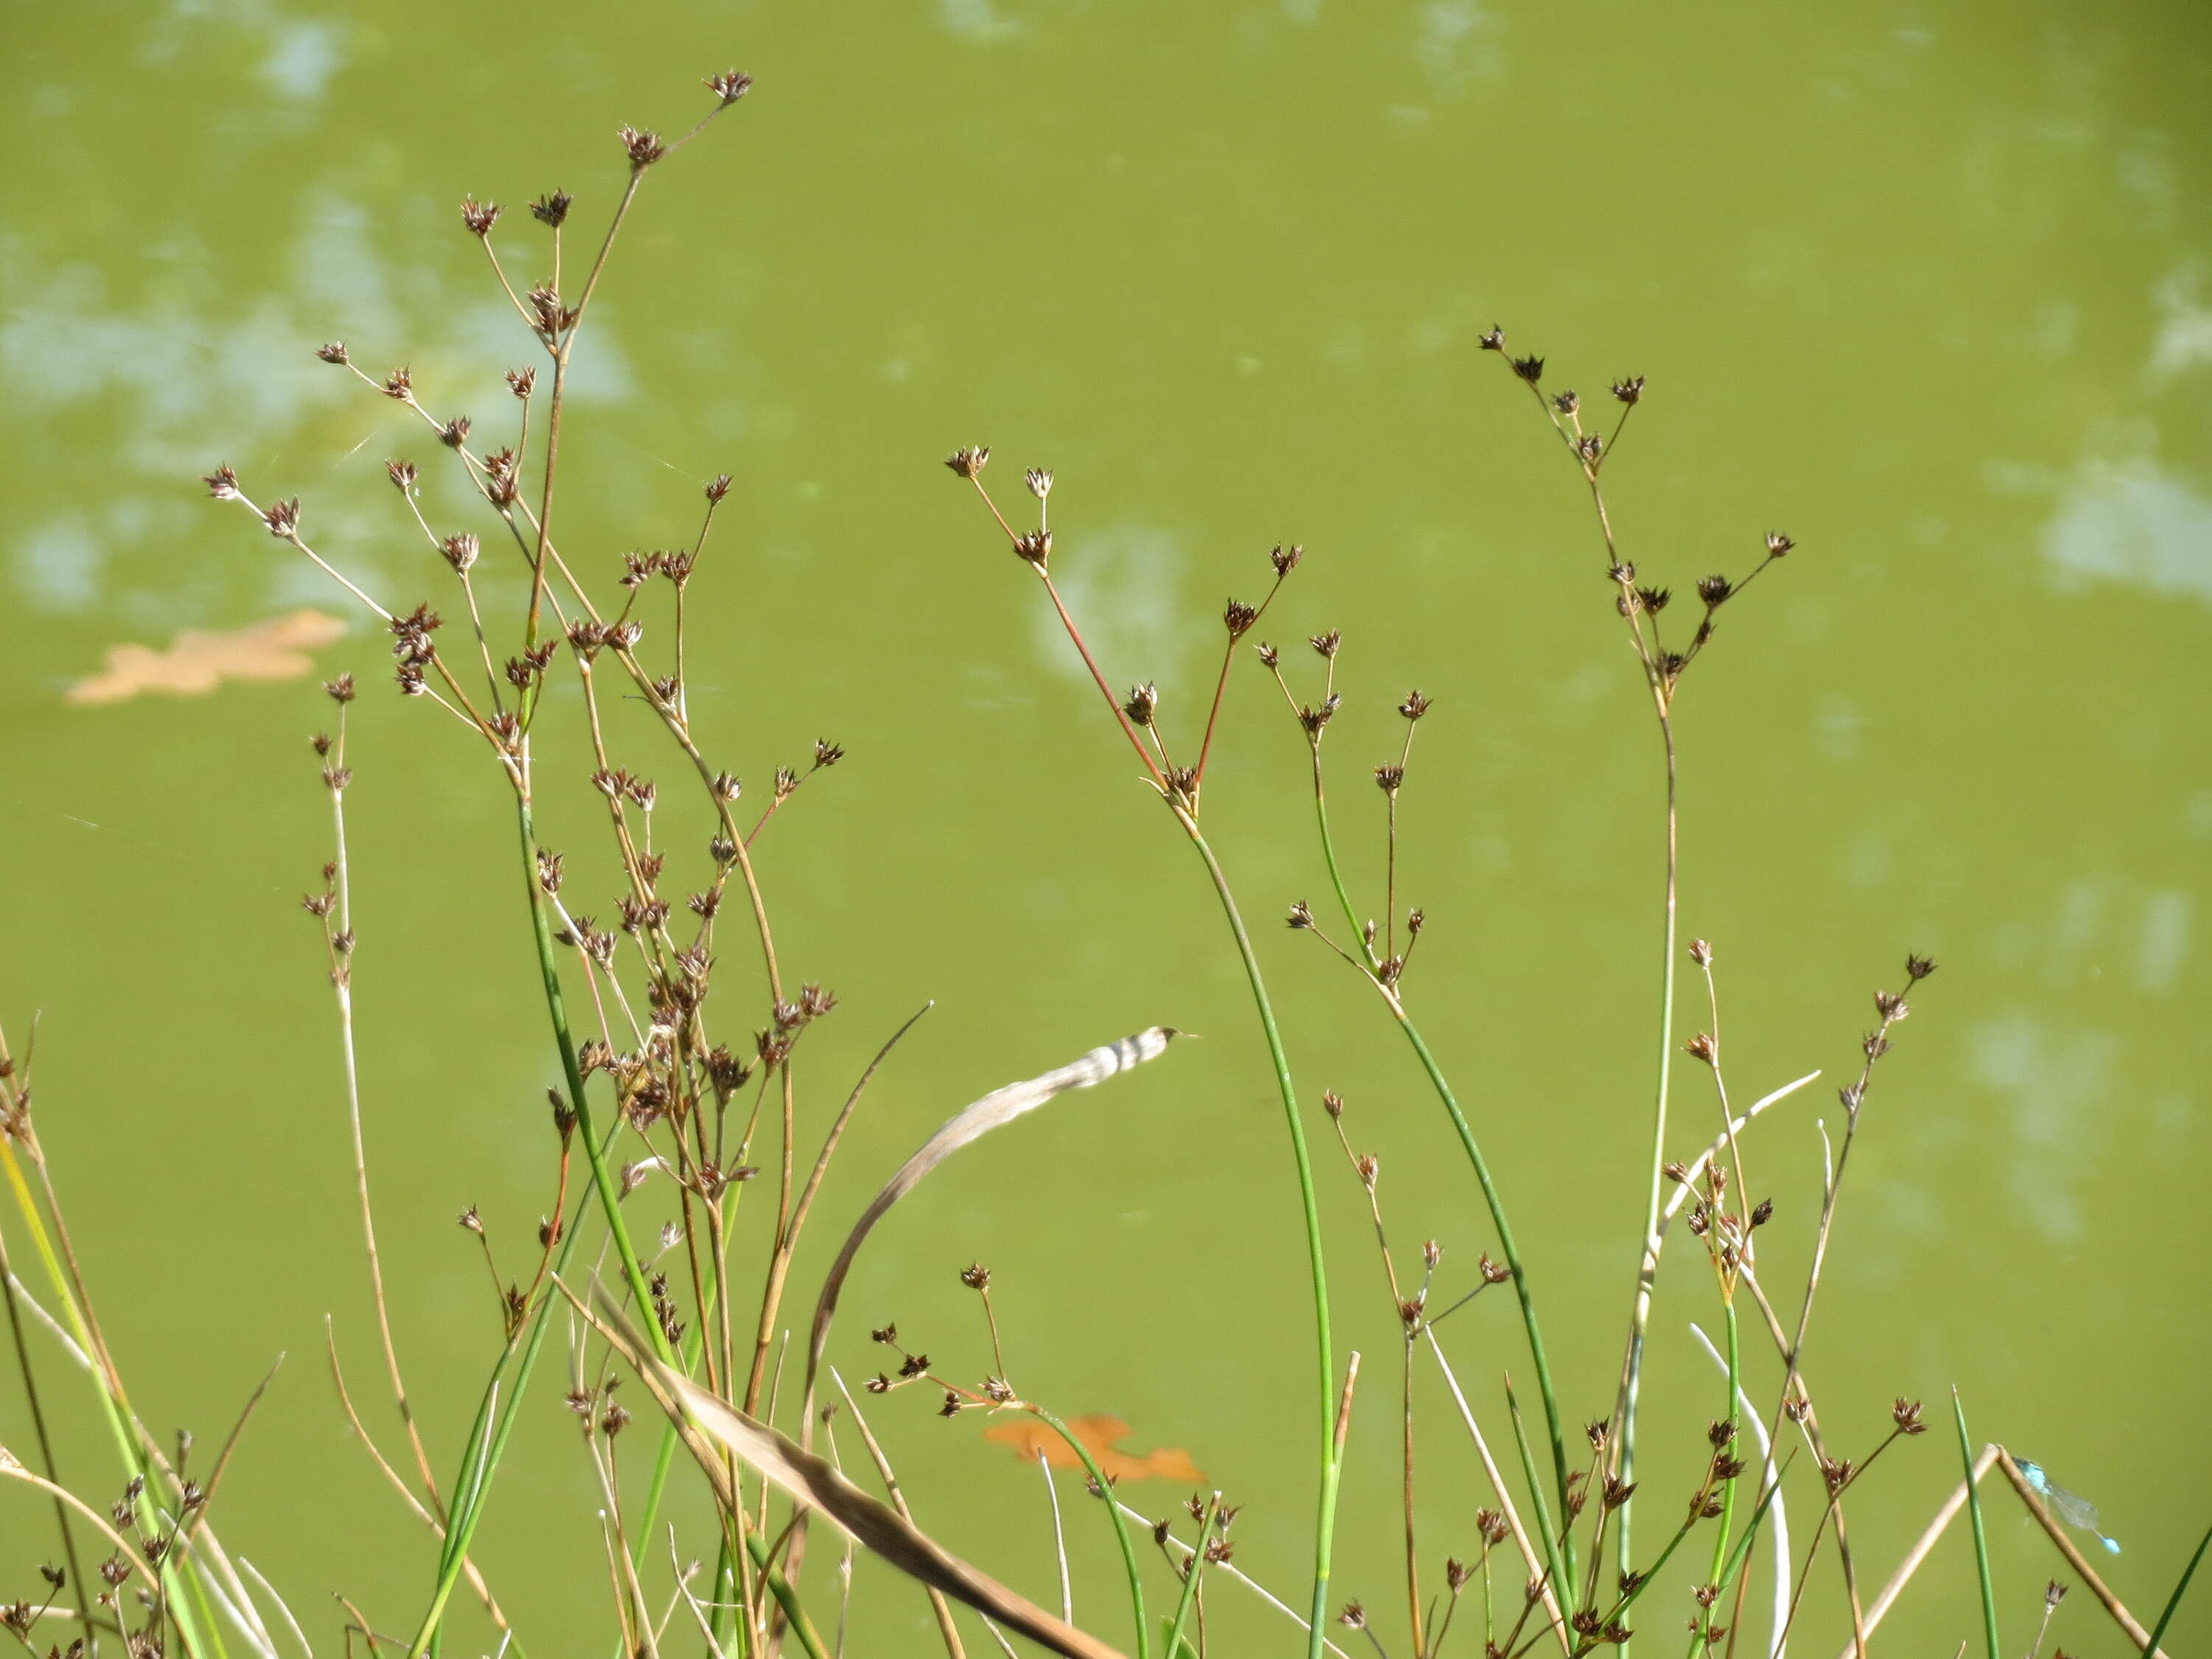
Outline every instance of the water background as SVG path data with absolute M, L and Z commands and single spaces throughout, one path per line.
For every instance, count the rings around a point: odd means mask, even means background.
M 1297 541 L 1308 560 L 1262 632 L 1342 629 L 1332 774 L 1362 904 L 1380 886 L 1380 801 L 1366 769 L 1394 752 L 1410 685 L 1435 696 L 1404 800 L 1403 893 L 1430 919 L 1408 991 L 1495 1161 L 1545 1297 L 1565 1410 L 1603 1414 L 1642 1206 L 1658 952 L 1659 756 L 1572 469 L 1477 335 L 1498 323 L 1595 403 L 1609 378 L 1649 377 L 1608 480 L 1625 550 L 1650 580 L 1742 570 L 1769 528 L 1801 544 L 1727 618 L 1680 701 L 1684 932 L 1718 950 L 1726 1060 L 1739 1101 L 1817 1067 L 1824 1079 L 1764 1123 L 1753 1182 L 1778 1205 L 1766 1276 L 1795 1284 L 1869 996 L 1911 948 L 1940 960 L 1869 1105 L 1807 1361 L 1832 1442 L 1863 1455 L 1907 1395 L 2033 1456 L 2101 1507 L 2115 1589 L 2154 1617 L 2207 1519 L 2208 1425 L 2193 1406 L 2207 1355 L 2207 852 L 2212 852 L 2212 33 L 2197 7 L 1334 3 L 394 9 L 273 0 L 15 10 L 4 19 L 0 1010 L 20 1053 L 35 1024 L 42 1135 L 141 1408 L 212 1443 L 280 1350 L 288 1356 L 216 1514 L 331 1651 L 340 1590 L 394 1630 L 411 1627 L 431 1547 L 349 1441 L 321 1352 L 331 1314 L 365 1410 L 388 1424 L 351 1218 L 335 1035 L 312 922 L 328 817 L 306 735 L 327 722 L 313 680 L 68 708 L 65 689 L 120 642 L 235 626 L 341 596 L 235 511 L 204 501 L 197 475 L 228 462 L 260 496 L 300 495 L 317 545 L 394 601 L 453 603 L 380 464 L 422 462 L 441 528 L 483 527 L 410 416 L 314 359 L 342 337 L 374 371 L 406 362 L 427 403 L 489 430 L 512 421 L 498 373 L 531 349 L 454 205 L 465 191 L 508 204 L 496 235 L 519 276 L 541 275 L 542 234 L 520 210 L 545 189 L 593 228 L 620 185 L 623 121 L 679 129 L 706 105 L 697 82 L 732 64 L 758 90 L 700 143 L 653 173 L 580 354 L 562 538 L 608 581 L 624 551 L 691 533 L 701 483 L 738 480 L 694 590 L 692 703 L 708 754 L 763 792 L 818 736 L 844 744 L 764 839 L 762 866 L 792 977 L 835 987 L 802 1079 L 818 1123 L 882 1037 L 926 999 L 937 1006 L 884 1075 L 854 1133 L 796 1278 L 811 1288 L 830 1244 L 875 1183 L 956 1106 L 1158 1020 L 1204 1035 L 963 1155 L 885 1224 L 847 1297 L 847 1375 L 873 1368 L 863 1328 L 894 1316 L 940 1364 L 985 1370 L 988 1347 L 957 1269 L 991 1265 L 1020 1388 L 1133 1425 L 1132 1445 L 1182 1447 L 1245 1505 L 1238 1564 L 1287 1593 L 1303 1582 L 1311 1385 L 1304 1261 L 1280 1118 L 1242 980 L 1200 871 L 1137 778 L 1033 584 L 939 463 L 987 441 L 1002 501 L 1017 470 L 1056 468 L 1054 567 L 1115 683 L 1154 678 L 1186 744 L 1211 690 L 1222 599 L 1261 587 L 1267 548 Z M 385 646 L 368 628 L 320 653 L 367 685 L 352 731 L 359 994 L 370 1145 L 401 1346 L 441 1467 L 450 1466 L 497 1338 L 476 1243 L 452 1218 L 477 1204 L 518 1271 L 549 1199 L 550 1080 L 502 786 L 465 735 L 386 685 Z M 1395 1243 L 1447 1247 L 1440 1285 L 1462 1286 L 1492 1241 L 1433 1101 L 1373 1000 L 1280 911 L 1325 898 L 1300 738 L 1266 680 L 1242 664 L 1207 789 L 1207 823 L 1259 933 L 1309 1103 L 1334 1087 L 1382 1176 Z M 611 1637 L 588 1471 L 561 1410 L 556 1364 L 494 1504 L 479 1555 L 529 1641 L 552 1652 Z M 1315 1114 L 1343 1344 L 1365 1351 L 1370 1392 L 1347 1477 L 1340 1587 L 1395 1608 L 1395 1328 L 1361 1202 Z M 1049 1534 L 1033 1474 L 918 1392 L 872 1412 L 922 1522 L 1047 1600 Z M 1644 1417 L 1650 1491 L 1683 1492 L 1720 1385 L 1686 1331 L 1713 1304 L 1684 1253 L 1665 1282 Z M 1854 1502 L 1853 1537 L 1877 1579 L 1958 1476 L 1948 1428 L 1891 1453 Z M 1421 1489 L 1432 1577 L 1488 1498 L 1430 1376 Z M 1975 1629 L 1970 1554 L 1951 1537 L 1896 1615 L 1893 1641 L 1945 1652 Z M 2059 1562 L 2001 1492 L 1991 1514 L 2007 1644 L 2025 1643 Z M 594 795 L 545 763 L 549 840 L 568 848 L 581 906 L 613 895 Z M 1462 1372 L 1487 1414 L 1521 1339 L 1502 1297 L 1455 1318 Z M 856 1652 L 918 1650 L 920 1599 L 864 1565 Z M 1126 1640 L 1097 1517 L 1074 1516 L 1079 1616 Z M 96 1495 L 114 1481 L 88 1414 L 65 1412 L 64 1473 Z M 1715 1121 L 1706 1079 L 1678 1066 L 1679 1154 Z M 632 763 L 682 795 L 679 762 L 631 714 Z M 2116 1650 L 2086 1595 L 2061 1612 L 2069 1650 Z M 1284 1631 L 1216 1599 L 1238 1651 L 1283 1650 Z M 42 1544 L 0 1558 L 0 1595 L 27 1593 Z M 0 1390 L 0 1444 L 28 1443 L 18 1389 Z M 1831 1568 L 1804 1619 L 1832 1642 Z M 13 1541 L 44 1513 L 0 1502 Z

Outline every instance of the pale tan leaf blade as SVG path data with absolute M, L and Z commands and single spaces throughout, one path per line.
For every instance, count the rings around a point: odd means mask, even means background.
M 887 1504 L 860 1491 L 824 1460 L 684 1376 L 612 1324 L 620 1317 L 602 1291 L 600 1328 L 637 1369 L 674 1418 L 710 1478 L 718 1476 L 722 1459 L 700 1441 L 710 1441 L 746 1462 L 803 1509 L 817 1510 L 866 1548 L 898 1569 L 1069 1659 L 1124 1659 L 1119 1650 L 1074 1627 L 944 1549 Z
M 866 1237 L 885 1213 L 940 1164 L 961 1148 L 1068 1091 L 1092 1087 L 1163 1054 L 1177 1032 L 1158 1025 L 1094 1049 L 1069 1064 L 1036 1078 L 1004 1086 L 975 1101 L 943 1124 L 886 1183 L 854 1225 L 823 1282 L 814 1316 L 809 1346 L 806 1396 L 811 1404 L 819 1364 L 843 1284 Z

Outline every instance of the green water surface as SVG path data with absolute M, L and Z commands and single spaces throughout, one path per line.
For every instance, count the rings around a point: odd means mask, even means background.
M 787 808 L 760 852 L 787 974 L 835 988 L 800 1066 L 806 1143 L 896 1024 L 936 1007 L 878 1080 L 795 1274 L 808 1294 L 866 1194 L 945 1113 L 986 1089 L 1155 1021 L 1202 1033 L 1134 1079 L 1072 1097 L 962 1156 L 879 1231 L 847 1296 L 832 1358 L 873 1370 L 864 1328 L 892 1318 L 962 1376 L 989 1366 L 960 1268 L 992 1266 L 1010 1367 L 1024 1391 L 1182 1448 L 1243 1504 L 1237 1565 L 1303 1603 L 1314 1382 L 1298 1211 L 1282 1123 L 1248 993 L 1197 862 L 1139 781 L 1024 568 L 939 462 L 988 442 L 1001 502 L 1029 507 L 1016 474 L 1056 468 L 1054 568 L 1116 684 L 1155 679 L 1184 744 L 1211 693 L 1224 595 L 1256 598 L 1277 543 L 1307 559 L 1261 630 L 1316 696 L 1320 662 L 1298 642 L 1343 630 L 1329 741 L 1337 825 L 1362 906 L 1380 909 L 1381 797 L 1417 684 L 1434 698 L 1401 805 L 1401 893 L 1429 920 L 1407 991 L 1475 1121 L 1516 1211 L 1571 1427 L 1610 1406 L 1646 1169 L 1659 967 L 1659 746 L 1577 477 L 1523 390 L 1477 347 L 1500 322 L 1553 388 L 1649 378 L 1607 479 L 1622 545 L 1686 608 L 1690 584 L 1755 563 L 1760 535 L 1799 549 L 1727 614 L 1680 702 L 1683 933 L 1715 941 L 1729 1080 L 1739 1101 L 1821 1068 L 1747 1149 L 1777 1208 L 1765 1273 L 1793 1305 L 1818 1202 L 1823 1118 L 1908 950 L 1940 959 L 1876 1076 L 1806 1358 L 1832 1443 L 1863 1456 L 1911 1395 L 1943 1431 L 1889 1452 L 1853 1502 L 1853 1541 L 1878 1581 L 1957 1478 L 1948 1389 L 1998 1437 L 2090 1498 L 2124 1546 L 2110 1583 L 2147 1620 L 2207 1522 L 2206 953 L 2212 851 L 2212 28 L 2200 7 L 1526 1 L 342 6 L 314 0 L 8 7 L 0 17 L 0 1016 L 19 1054 L 36 1031 L 39 1124 L 141 1410 L 212 1443 L 282 1351 L 216 1516 L 233 1549 L 283 1587 L 320 1652 L 340 1652 L 341 1591 L 384 1629 L 410 1630 L 434 1554 L 345 1430 L 323 1358 L 325 1316 L 373 1424 L 388 1430 L 355 1225 L 335 1030 L 314 926 L 296 908 L 327 854 L 327 804 L 305 738 L 330 718 L 313 679 L 72 707 L 110 644 L 239 627 L 304 603 L 349 616 L 358 998 L 371 1157 L 399 1344 L 442 1473 L 498 1345 L 497 1312 L 475 1240 L 452 1224 L 479 1205 L 503 1267 L 521 1272 L 552 1198 L 544 1091 L 555 1077 L 523 919 L 507 792 L 468 735 L 390 688 L 385 643 L 235 508 L 205 501 L 198 475 L 234 465 L 258 497 L 300 495 L 317 545 L 391 602 L 453 610 L 450 579 L 399 511 L 381 463 L 422 463 L 440 530 L 474 527 L 448 457 L 398 409 L 310 350 L 341 338 L 376 374 L 409 363 L 424 402 L 491 432 L 512 422 L 499 371 L 535 351 L 492 282 L 455 206 L 465 191 L 509 204 L 495 236 L 517 276 L 543 274 L 524 203 L 562 186 L 596 229 L 620 190 L 623 120 L 680 130 L 707 106 L 698 79 L 736 65 L 754 94 L 648 180 L 578 353 L 562 539 L 601 586 L 695 529 L 700 483 L 736 477 L 692 593 L 695 721 L 754 799 L 818 736 L 850 757 Z M 1363 1349 L 1338 1589 L 1402 1652 L 1396 1337 L 1363 1201 L 1316 1107 L 1339 1090 L 1404 1261 L 1425 1236 L 1455 1294 L 1496 1247 L 1419 1075 L 1370 993 L 1279 921 L 1289 901 L 1327 913 L 1301 738 L 1266 677 L 1240 663 L 1206 794 L 1269 970 L 1320 1155 L 1340 1346 Z M 478 1552 L 534 1654 L 598 1650 L 614 1639 L 588 1470 L 556 1353 Z M 921 1519 L 994 1572 L 1054 1601 L 1041 1492 L 1005 1448 L 894 1395 L 872 1410 Z M 1686 1250 L 1662 1285 L 1644 1417 L 1656 1539 L 1692 1483 L 1721 1387 L 1687 1326 L 1715 1316 Z M 1426 1571 L 1469 1553 L 1488 1497 L 1432 1374 L 1422 1374 Z M 548 838 L 571 851 L 571 902 L 612 908 L 599 801 L 573 747 L 541 758 Z M 1890 1645 L 1948 1653 L 1979 1620 L 1962 1528 L 1884 1628 Z M 2003 1492 L 1991 1496 L 2006 1644 L 2026 1650 L 2047 1577 L 2069 1575 Z M 1502 1431 L 1519 1328 L 1503 1294 L 1455 1317 L 1449 1339 L 1479 1409 Z M 934 1642 L 921 1599 L 879 1568 L 857 1574 L 852 1652 L 908 1654 Z M 1100 1517 L 1073 1498 L 1079 1620 L 1128 1638 Z M 64 1475 L 104 1504 L 112 1455 L 48 1348 Z M 702 861 L 682 771 L 633 708 L 625 763 L 659 777 L 678 859 Z M 0 1492 L 0 1600 L 32 1593 L 48 1512 Z M 763 1019 L 742 931 L 726 935 L 717 1014 L 733 1036 Z M 1224 1650 L 1289 1652 L 1292 1633 L 1217 1590 Z M 1677 1066 L 1675 1156 L 1689 1157 L 1716 1121 L 1708 1078 Z M 1843 1628 L 1832 1567 L 1817 1573 L 1798 1650 L 1826 1653 Z M 2121 1641 L 2085 1593 L 2060 1611 L 2071 1651 Z M 1644 1607 L 1662 1652 L 1690 1607 L 1679 1585 Z M 20 1385 L 0 1384 L 0 1443 L 28 1455 Z M 2167 1638 L 2179 1653 L 2212 1630 L 2203 1595 Z M 517 578 L 488 557 L 485 591 L 511 609 Z M 457 1613 L 455 1651 L 489 1650 L 473 1613 Z M 1755 1398 L 1779 1370 L 1753 1328 Z

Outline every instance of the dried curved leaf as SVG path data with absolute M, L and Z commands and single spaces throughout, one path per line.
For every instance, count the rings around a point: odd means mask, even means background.
M 601 1291 L 599 1328 L 640 1373 L 676 1423 L 724 1502 L 729 1501 L 722 1459 L 715 1446 L 742 1459 L 805 1510 L 817 1510 L 859 1543 L 895 1567 L 1068 1659 L 1124 1659 L 1118 1650 L 1082 1632 L 948 1552 L 888 1505 L 860 1490 L 823 1460 L 687 1378 L 652 1354 L 621 1322 L 611 1299 Z
M 810 1421 L 818 1368 L 841 1291 L 860 1249 L 872 1229 L 892 1206 L 951 1154 L 982 1136 L 1069 1090 L 1091 1087 L 1163 1054 L 1177 1032 L 1158 1025 L 1094 1049 L 1069 1064 L 1036 1078 L 1004 1086 L 975 1101 L 943 1124 L 885 1184 L 854 1225 L 823 1282 L 816 1309 L 809 1345 L 805 1392 Z
M 1161 1448 L 1142 1455 L 1116 1449 L 1132 1433 L 1129 1424 L 1109 1414 L 1087 1414 L 1066 1419 L 1066 1430 L 1089 1451 L 1100 1469 L 1112 1482 L 1156 1478 L 1189 1486 L 1205 1486 L 1206 1479 L 1183 1448 Z M 1055 1468 L 1080 1468 L 1082 1461 L 1054 1429 L 1033 1418 L 1018 1418 L 992 1425 L 982 1431 L 985 1439 L 1011 1447 L 1024 1462 L 1033 1463 L 1040 1455 Z
M 65 696 L 72 705 L 99 705 L 127 700 L 142 693 L 156 691 L 173 695 L 205 695 L 227 678 L 269 682 L 301 677 L 313 670 L 311 651 L 342 638 L 347 627 L 340 618 L 311 609 L 304 609 L 229 630 L 179 630 L 166 651 L 130 642 L 107 647 L 105 671 L 76 681 Z

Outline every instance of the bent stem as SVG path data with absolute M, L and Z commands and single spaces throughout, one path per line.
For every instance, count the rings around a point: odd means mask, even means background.
M 1564 1431 L 1547 1352 L 1524 1265 L 1498 1188 L 1467 1118 L 1443 1070 L 1407 1010 L 1396 989 L 1382 978 L 1371 943 L 1358 921 L 1340 871 L 1328 817 L 1318 735 L 1310 739 L 1317 825 L 1329 877 L 1348 926 L 1360 943 L 1364 962 L 1352 962 L 1375 987 L 1408 1041 L 1451 1121 L 1484 1197 L 1510 1271 L 1531 1354 L 1549 1437 L 1554 1485 L 1563 1516 L 1567 1513 L 1568 1472 Z M 1569 1587 L 1576 1581 L 1572 1540 L 1563 1540 L 1565 1559 L 1553 1559 L 1554 1582 Z M 1549 1524 L 1542 1528 L 1547 1556 L 1557 1557 Z
M 1292 1147 L 1299 1188 L 1315 1310 L 1316 1356 L 1320 1385 L 1321 1485 L 1316 1521 L 1313 1592 L 1309 1631 L 1308 1659 L 1320 1659 L 1332 1564 L 1334 1528 L 1340 1469 L 1340 1449 L 1335 1424 L 1336 1395 L 1331 1320 L 1316 1184 L 1291 1076 L 1268 992 L 1251 941 L 1221 865 L 1191 815 L 1170 799 L 1170 807 L 1204 863 L 1235 940 L 1268 1048 Z

